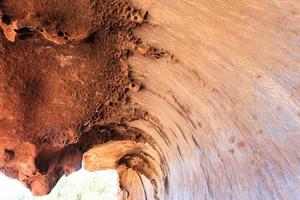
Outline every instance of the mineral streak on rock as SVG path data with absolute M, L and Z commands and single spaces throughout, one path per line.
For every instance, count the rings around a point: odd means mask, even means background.
M 139 40 L 133 35 L 133 31 L 143 23 L 147 16 L 147 12 L 133 7 L 128 1 L 118 0 L 30 0 L 26 1 L 12 0 L 3 0 L 0 4 L 1 15 L 0 54 L 0 170 L 9 176 L 20 180 L 36 195 L 48 194 L 62 175 L 72 173 L 80 168 L 83 153 L 98 144 L 103 144 L 112 140 L 128 140 L 132 142 L 138 147 L 147 140 L 141 131 L 127 126 L 126 122 L 139 118 L 145 115 L 128 105 L 127 93 L 131 90 L 137 92 L 141 87 L 131 79 L 126 60 L 132 53 L 132 47 Z M 125 169 L 134 168 L 154 180 L 146 171 L 151 166 L 146 155 L 142 156 L 142 150 L 131 155 L 126 152 L 120 152 L 118 159 L 114 163 L 116 168 L 120 165 Z M 122 163 L 117 162 L 122 159 Z

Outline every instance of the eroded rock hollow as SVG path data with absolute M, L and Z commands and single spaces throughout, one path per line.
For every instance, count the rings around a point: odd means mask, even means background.
M 143 151 L 140 143 L 144 144 L 147 140 L 141 130 L 128 126 L 127 122 L 143 117 L 147 113 L 130 105 L 129 92 L 137 92 L 140 86 L 132 79 L 126 59 L 132 54 L 134 47 L 140 44 L 139 39 L 133 35 L 133 31 L 146 20 L 147 12 L 136 8 L 126 1 L 94 1 L 86 0 L 64 1 L 43 0 L 41 1 L 1 1 L 1 36 L 0 111 L 0 132 L 1 156 L 0 169 L 7 175 L 20 180 L 36 195 L 43 195 L 49 193 L 61 176 L 78 170 L 81 166 L 83 153 L 95 145 L 115 141 L 127 140 L 130 144 L 134 141 L 134 145 L 126 152 L 121 152 L 112 165 L 105 167 L 116 168 L 121 165 L 124 171 L 135 166 L 147 165 L 147 156 L 143 156 Z M 133 165 L 131 159 L 139 160 Z M 140 170 L 150 171 L 142 166 Z M 140 151 L 131 150 L 139 147 Z M 113 147 L 110 151 L 114 152 Z
M 0 170 L 7 175 L 22 182 L 36 195 L 48 194 L 63 174 L 69 174 L 81 168 L 82 160 L 86 169 L 93 171 L 104 169 L 117 169 L 124 200 L 159 199 L 297 199 L 299 195 L 300 131 L 300 78 L 299 61 L 300 5 L 296 0 L 284 1 L 179 0 L 131 0 L 1 0 L 0 5 L 1 16 L 0 51 Z

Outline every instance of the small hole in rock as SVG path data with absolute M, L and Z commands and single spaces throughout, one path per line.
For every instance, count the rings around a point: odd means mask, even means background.
M 137 136 L 136 134 L 136 140 L 138 140 L 142 138 L 142 134 L 138 134 Z
M 83 152 L 83 148 L 84 147 L 80 146 L 78 148 L 80 152 Z
M 60 31 L 56 34 L 60 37 L 63 37 L 64 36 L 64 32 Z
M 14 159 L 15 157 L 15 152 L 13 150 L 5 149 L 4 153 L 5 153 L 4 161 L 5 160 L 7 162 Z
M 23 27 L 25 28 L 18 29 L 14 29 L 14 31 L 18 34 L 18 38 L 22 40 L 26 40 L 25 39 L 33 37 L 36 32 L 36 31 L 27 27 Z
M 85 42 L 90 43 L 92 43 L 96 41 L 97 37 L 95 32 L 91 34 L 85 39 Z
M 3 24 L 4 22 L 7 26 L 8 25 L 11 23 L 11 19 L 10 16 L 4 14 L 2 17 Z
M 149 16 L 149 13 L 147 12 L 145 12 L 143 20 L 147 20 Z

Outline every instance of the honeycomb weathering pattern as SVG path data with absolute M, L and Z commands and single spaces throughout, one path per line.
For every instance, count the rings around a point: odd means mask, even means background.
M 1 13 L 1 19 L 0 88 L 0 151 L 0 169 L 7 175 L 20 180 L 36 195 L 43 195 L 49 193 L 61 176 L 78 170 L 81 166 L 83 153 L 95 145 L 103 144 L 113 140 L 135 141 L 137 146 L 146 142 L 147 138 L 139 129 L 128 126 L 127 122 L 144 117 L 146 113 L 130 104 L 129 92 L 138 92 L 140 88 L 139 84 L 130 76 L 130 69 L 126 61 L 136 46 L 142 42 L 133 33 L 146 19 L 147 15 L 146 11 L 133 7 L 128 1 L 110 0 L 79 0 L 69 1 L 63 0 L 21 1 L 3 0 L 0 5 Z M 122 166 L 121 174 L 134 167 L 145 165 L 150 168 L 146 163 L 150 157 L 145 155 L 141 149 L 138 153 L 130 154 L 121 154 L 113 167 Z M 131 157 L 141 160 L 130 167 Z M 137 173 L 143 173 L 143 167 L 138 167 L 141 169 L 136 169 Z

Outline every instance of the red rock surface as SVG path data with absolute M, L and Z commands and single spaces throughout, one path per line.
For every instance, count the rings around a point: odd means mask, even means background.
M 81 160 L 85 160 L 85 168 L 92 171 L 114 167 L 119 173 L 123 198 L 129 200 L 168 199 L 299 199 L 300 134 L 300 78 L 299 62 L 300 5 L 297 0 L 242 0 L 238 1 L 230 0 L 134 0 L 130 1 L 116 0 L 1 0 L 0 5 L 1 14 L 0 55 L 0 169 L 9 176 L 19 179 L 37 195 L 47 194 L 62 175 L 71 173 L 81 167 Z
M 0 150 L 0 169 L 7 175 L 18 179 L 31 189 L 35 195 L 44 195 L 50 191 L 61 176 L 78 170 L 81 166 L 82 154 L 93 145 L 117 139 L 135 139 L 135 135 L 140 135 L 139 131 L 135 130 L 128 132 L 129 128 L 124 123 L 135 116 L 131 108 L 125 106 L 128 101 L 127 92 L 137 86 L 130 77 L 129 68 L 125 62 L 131 51 L 130 47 L 135 44 L 136 40 L 132 32 L 144 20 L 145 12 L 135 8 L 125 1 L 97 1 L 83 0 L 67 1 L 63 0 L 21 1 L 1 1 L 0 7 L 2 20 L 1 24 L 2 30 L 0 37 L 1 46 L 0 59 Z M 119 126 L 123 127 L 122 131 L 117 130 Z

